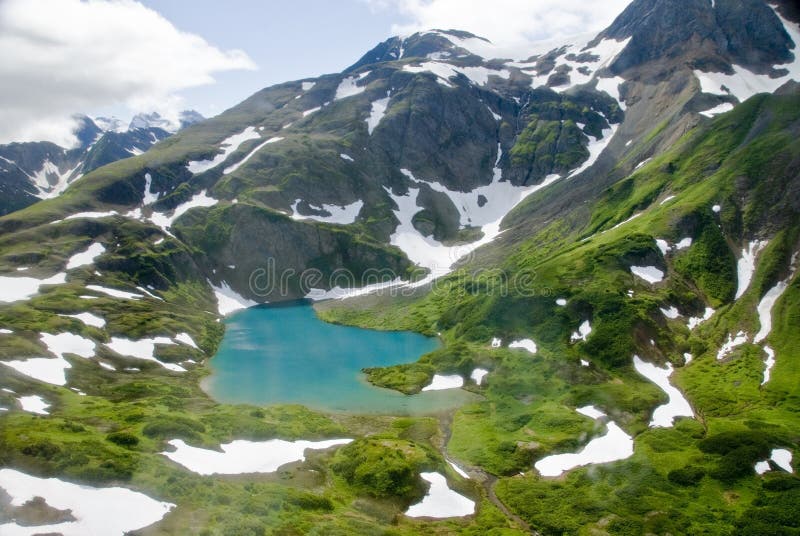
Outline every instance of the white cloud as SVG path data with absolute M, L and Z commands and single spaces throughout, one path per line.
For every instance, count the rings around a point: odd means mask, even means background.
M 364 0 L 376 9 L 392 9 L 409 19 L 408 23 L 394 25 L 393 30 L 396 34 L 405 35 L 421 30 L 434 29 L 455 29 L 464 30 L 489 39 L 498 45 L 514 47 L 528 43 L 599 31 L 609 25 L 632 0 L 444 0 Z
M 181 102 L 178 90 L 213 83 L 213 73 L 230 70 L 257 68 L 251 59 L 241 50 L 221 51 L 196 35 L 180 31 L 158 13 L 133 0 L 1 0 L 0 5 L 0 134 L 0 143 L 47 139 L 66 146 L 74 142 L 72 114 L 123 104 L 134 110 L 155 110 L 167 116 L 176 114 Z

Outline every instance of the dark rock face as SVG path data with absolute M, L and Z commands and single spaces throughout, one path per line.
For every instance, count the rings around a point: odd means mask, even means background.
M 455 239 L 460 228 L 460 214 L 449 197 L 442 193 L 434 191 L 428 184 L 421 184 L 417 202 L 421 209 L 414 217 L 412 222 L 417 230 L 425 236 L 431 236 L 441 242 Z
M 380 129 L 373 134 L 372 143 L 382 150 L 396 169 L 405 168 L 412 170 L 418 179 L 439 181 L 451 190 L 466 191 L 491 181 L 493 160 L 496 156 L 497 126 L 487 108 L 470 94 L 469 90 L 462 88 L 452 91 L 438 83 L 431 74 L 422 73 L 412 76 L 404 75 L 407 85 L 391 99 L 391 112 L 383 119 Z
M 179 234 L 184 240 L 201 248 L 206 252 L 205 262 L 211 272 L 216 269 L 215 277 L 225 280 L 246 296 L 262 301 L 277 301 L 303 297 L 311 287 L 327 289 L 336 273 L 342 274 L 339 284 L 343 287 L 348 280 L 358 287 L 378 267 L 397 275 L 405 273 L 411 265 L 398 250 L 377 243 L 360 239 L 340 228 L 293 221 L 276 212 L 243 205 L 233 205 L 212 211 L 211 217 L 202 211 L 194 211 L 183 218 L 177 228 Z
M 104 165 L 145 152 L 155 143 L 169 137 L 169 132 L 157 127 L 136 129 L 121 133 L 115 132 L 105 132 L 94 144 L 86 154 L 82 168 L 84 175 Z
M 792 60 L 792 42 L 775 13 L 763 0 L 716 0 L 713 8 L 709 0 L 677 0 L 666 2 L 655 0 L 636 0 L 599 37 L 618 39 L 632 38 L 629 44 L 612 65 L 612 70 L 617 73 L 657 60 L 681 58 L 697 66 L 712 66 L 719 70 L 729 70 L 728 63 L 740 64 L 758 73 L 770 72 L 772 65 Z

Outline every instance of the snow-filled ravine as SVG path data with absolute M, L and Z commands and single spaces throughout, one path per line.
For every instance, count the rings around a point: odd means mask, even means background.
M 415 362 L 423 355 L 436 349 L 439 340 L 414 333 L 378 331 L 331 324 L 321 321 L 306 303 L 255 307 L 233 313 L 225 319 L 226 331 L 218 352 L 209 362 L 212 372 L 202 385 L 214 398 L 227 403 L 278 404 L 295 403 L 326 411 L 361 413 L 426 414 L 457 407 L 479 397 L 460 387 L 467 385 L 467 378 L 458 375 L 442 374 L 435 376 L 423 393 L 406 395 L 397 391 L 375 387 L 366 381 L 363 369 Z M 476 369 L 469 379 L 479 386 L 486 381 L 484 370 Z
M 552 455 L 539 460 L 534 465 L 535 469 L 544 477 L 557 477 L 570 470 L 579 467 L 589 465 L 607 463 L 626 459 L 633 455 L 633 439 L 613 421 L 607 420 L 606 425 L 607 431 L 605 435 L 593 439 L 578 452 Z M 592 406 L 579 408 L 577 412 L 596 420 L 605 419 L 607 415 Z
M 60 534 L 67 536 L 103 535 L 112 536 L 122 536 L 128 532 L 147 527 L 161 520 L 176 505 L 166 502 L 161 502 L 127 488 L 116 487 L 98 488 L 70 483 L 54 478 L 40 478 L 10 469 L 0 469 L 0 488 L 11 497 L 11 507 L 19 507 L 36 497 L 42 497 L 50 507 L 60 510 L 69 510 L 74 519 L 60 523 L 36 525 L 21 525 L 11 521 L 0 524 L 0 534 L 7 536 L 30 536 L 36 534 Z
M 634 367 L 637 372 L 658 386 L 668 397 L 667 403 L 656 408 L 652 416 L 650 427 L 672 427 L 676 417 L 693 417 L 694 413 L 691 406 L 682 393 L 670 383 L 670 378 L 673 372 L 673 366 L 668 363 L 664 369 L 653 364 L 645 362 L 638 356 L 634 356 Z
M 527 187 L 517 187 L 508 182 L 501 181 L 499 176 L 489 185 L 479 187 L 469 192 L 453 191 L 438 183 L 418 180 L 410 170 L 401 170 L 413 184 L 425 183 L 435 190 L 448 196 L 459 211 L 462 225 L 480 227 L 484 237 L 474 242 L 457 246 L 447 246 L 432 238 L 423 236 L 413 225 L 413 216 L 423 209 L 416 204 L 420 190 L 418 186 L 411 187 L 405 195 L 398 195 L 386 188 L 387 193 L 398 207 L 394 212 L 399 222 L 389 241 L 402 250 L 410 260 L 419 266 L 430 270 L 431 275 L 417 284 L 423 284 L 449 273 L 456 262 L 481 246 L 490 243 L 501 233 L 500 226 L 502 219 L 516 206 L 531 194 L 555 182 L 561 177 L 557 175 L 551 175 L 538 185 Z

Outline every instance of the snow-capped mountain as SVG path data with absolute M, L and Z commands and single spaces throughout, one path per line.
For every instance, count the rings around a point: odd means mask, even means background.
M 27 206 L 40 199 L 46 199 L 58 196 L 75 180 L 99 167 L 121 159 L 142 154 L 153 145 L 180 129 L 205 119 L 196 111 L 183 111 L 179 125 L 175 125 L 156 114 L 138 114 L 127 126 L 117 118 L 79 116 L 79 125 L 75 132 L 78 142 L 78 147 L 66 149 L 49 142 L 31 142 L 0 145 L 0 214 L 6 214 Z

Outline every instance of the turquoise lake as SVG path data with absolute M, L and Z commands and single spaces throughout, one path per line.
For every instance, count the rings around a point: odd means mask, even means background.
M 427 392 L 409 396 L 395 391 L 375 387 L 366 382 L 361 369 L 413 362 L 439 346 L 438 340 L 409 332 L 387 332 L 335 325 L 320 321 L 310 304 L 278 306 L 260 306 L 236 313 L 226 320 L 226 333 L 217 354 L 211 361 L 212 374 L 203 384 L 211 396 L 224 403 L 247 403 L 261 405 L 295 403 L 321 410 L 337 412 L 398 414 L 426 414 L 453 408 L 475 399 L 475 395 L 461 389 Z

